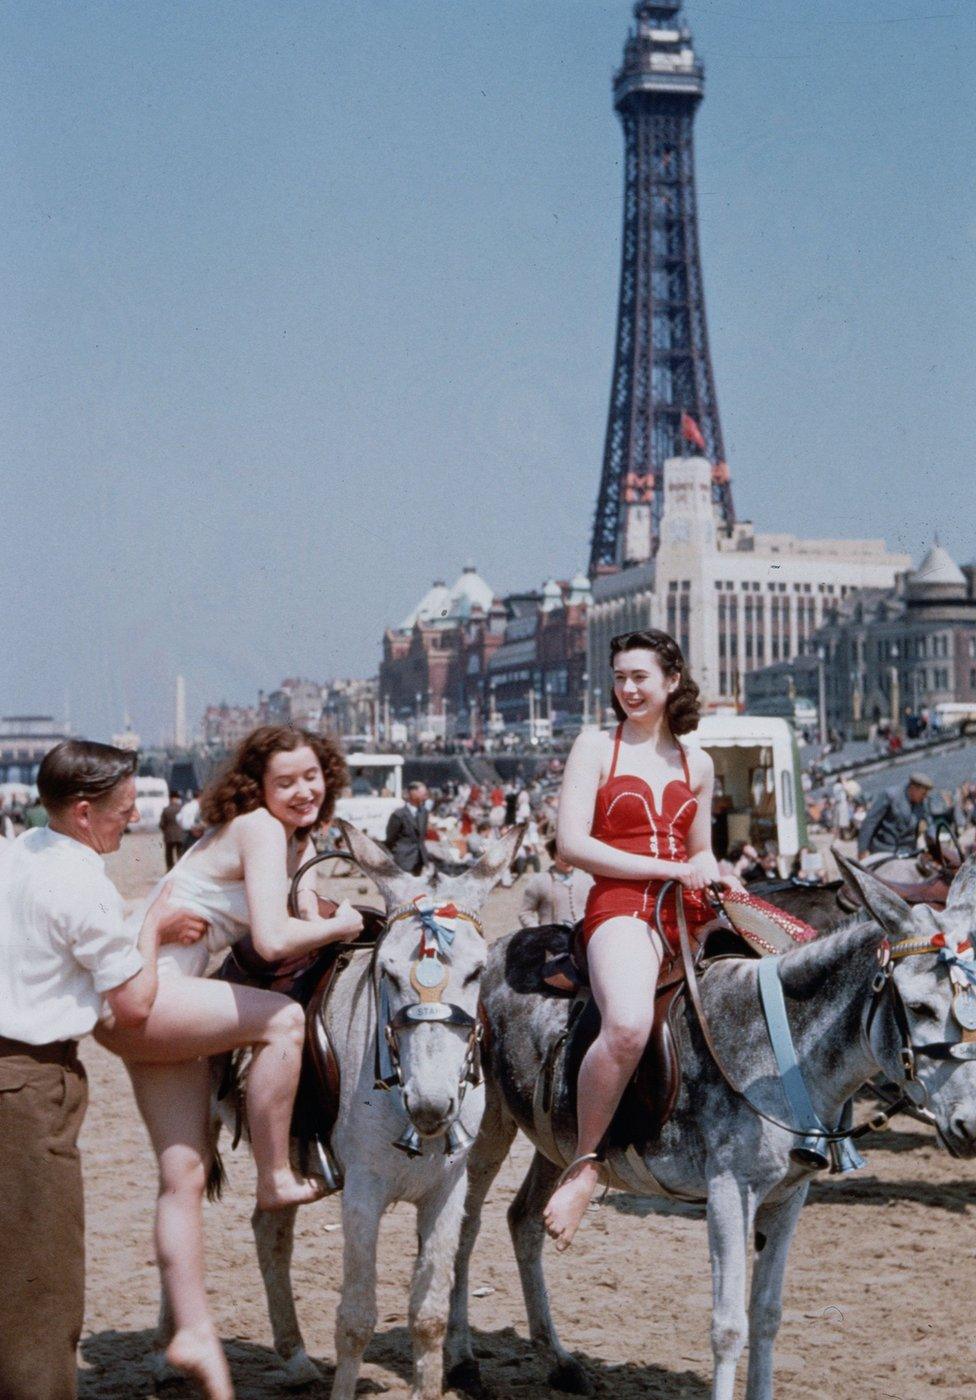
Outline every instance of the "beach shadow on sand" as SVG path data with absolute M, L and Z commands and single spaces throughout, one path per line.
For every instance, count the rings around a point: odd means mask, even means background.
M 154 1390 L 149 1363 L 153 1334 L 148 1330 L 129 1332 L 106 1330 L 83 1339 L 81 1349 L 84 1365 L 79 1372 L 78 1400 L 150 1400 L 155 1394 L 166 1400 L 183 1400 L 200 1394 L 187 1382 L 175 1379 Z M 531 1342 L 510 1327 L 494 1332 L 472 1331 L 474 1350 L 481 1366 L 483 1381 L 497 1400 L 541 1400 L 561 1393 L 549 1385 L 546 1368 Z M 639 1397 L 643 1400 L 708 1400 L 710 1386 L 694 1372 L 670 1370 L 662 1366 L 631 1363 L 611 1364 L 578 1351 L 573 1353 L 587 1370 L 595 1396 Z M 228 1338 L 224 1339 L 238 1400 L 272 1400 L 286 1393 L 321 1400 L 329 1395 L 335 1370 L 332 1358 L 313 1357 L 322 1374 L 321 1382 L 286 1392 L 279 1360 L 268 1347 Z M 382 1367 L 408 1386 L 411 1376 L 411 1349 L 408 1329 L 401 1326 L 377 1332 L 366 1353 L 365 1364 Z M 356 1395 L 383 1394 L 389 1385 L 361 1378 Z

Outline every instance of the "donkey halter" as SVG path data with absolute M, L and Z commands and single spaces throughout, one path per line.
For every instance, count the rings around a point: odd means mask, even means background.
M 475 914 L 452 905 L 434 909 L 411 903 L 395 909 L 388 917 L 388 928 L 407 918 L 418 919 L 423 929 L 417 956 L 411 966 L 410 983 L 419 1000 L 404 1004 L 392 1017 L 386 1014 L 387 1000 L 384 976 L 381 970 L 377 983 L 378 1012 L 377 1025 L 382 1025 L 389 1065 L 383 1066 L 380 1043 L 377 1047 L 376 1087 L 387 1090 L 404 1088 L 398 1034 L 425 1024 L 439 1024 L 468 1030 L 468 1043 L 459 1076 L 458 1114 L 468 1085 L 478 1086 L 482 1081 L 480 1055 L 483 1027 L 482 1022 L 458 1005 L 442 1000 L 449 978 L 449 951 L 455 932 L 438 921 L 437 915 L 466 920 L 484 940 L 484 928 Z
M 914 1060 L 920 1056 L 938 1060 L 976 1060 L 976 961 L 973 957 L 973 946 L 968 938 L 954 948 L 944 934 L 940 932 L 928 937 L 901 940 L 892 946 L 884 943 L 881 950 L 882 968 L 875 980 L 876 984 L 883 978 L 890 983 L 894 962 L 913 956 L 932 955 L 946 965 L 953 987 L 952 1013 L 962 1032 L 959 1042 L 936 1042 L 917 1046 L 912 1044 L 908 1030 L 907 1015 L 900 994 L 895 997 L 896 1018 L 904 1041 L 900 1057 L 908 1079 L 915 1079 Z

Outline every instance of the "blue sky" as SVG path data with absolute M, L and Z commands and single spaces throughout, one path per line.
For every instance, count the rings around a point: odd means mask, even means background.
M 63 709 L 67 692 L 76 729 L 103 737 L 117 728 L 126 702 L 143 737 L 158 739 L 171 727 L 173 676 L 186 674 L 191 721 L 208 700 L 248 701 L 284 676 L 374 673 L 383 625 L 400 620 L 435 576 L 451 580 L 471 558 L 499 592 L 570 574 L 585 563 L 603 446 L 618 278 L 622 141 L 609 90 L 630 17 L 629 0 L 206 0 L 135 3 L 20 0 L 3 8 L 1 40 L 0 439 L 4 470 L 2 713 Z M 975 198 L 973 176 L 976 15 L 967 0 L 687 0 L 685 12 L 707 66 L 707 96 L 697 121 L 697 158 L 706 289 L 716 381 L 738 513 L 763 528 L 807 535 L 877 535 L 918 557 L 936 531 L 958 559 L 974 558 L 972 493 Z

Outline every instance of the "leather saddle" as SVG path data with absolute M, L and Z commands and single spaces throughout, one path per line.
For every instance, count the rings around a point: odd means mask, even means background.
M 535 1129 L 554 1152 L 554 1160 L 567 1159 L 558 1126 L 576 1122 L 576 1087 L 582 1059 L 600 1031 L 600 1013 L 589 989 L 580 925 L 548 930 L 548 952 L 557 955 L 544 963 L 541 973 L 545 991 L 573 997 L 566 1028 L 550 1048 L 537 1085 L 534 1109 Z M 673 1112 L 683 1080 L 675 1027 L 684 1010 L 685 978 L 680 952 L 668 949 L 662 966 L 655 995 L 655 1012 L 652 1032 L 635 1073 L 626 1088 L 602 1146 L 606 1149 L 635 1147 L 640 1153 L 657 1140 Z M 725 920 L 717 919 L 700 929 L 694 941 L 696 966 L 721 956 L 755 956 L 754 950 Z M 554 976 L 569 979 L 570 968 L 576 985 L 572 993 L 550 979 Z
M 313 1169 L 334 1181 L 334 1190 L 342 1185 L 327 1145 L 338 1117 L 341 1085 L 338 1058 L 325 1029 L 325 1009 L 341 975 L 358 951 L 375 949 L 387 927 L 385 915 L 374 907 L 356 906 L 364 921 L 364 928 L 353 942 L 330 943 L 299 960 L 268 961 L 258 954 L 249 935 L 236 942 L 212 976 L 232 983 L 278 991 L 301 1003 L 305 1011 L 305 1036 L 302 1067 L 292 1120 L 292 1136 L 297 1140 L 300 1165 L 303 1173 Z M 240 1052 L 224 1057 L 217 1100 L 223 1101 L 233 1095 L 235 1107 L 234 1147 L 239 1142 L 243 1124 L 243 1104 L 239 1080 Z M 329 918 L 337 906 L 320 900 L 321 917 Z

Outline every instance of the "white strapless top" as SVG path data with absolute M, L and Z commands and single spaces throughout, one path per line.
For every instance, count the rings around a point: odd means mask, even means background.
M 160 948 L 158 961 L 160 972 L 170 963 L 186 975 L 202 975 L 212 954 L 222 952 L 249 932 L 250 918 L 244 880 L 219 880 L 195 868 L 197 862 L 192 859 L 196 846 L 180 859 L 169 873 L 158 881 L 149 894 L 131 913 L 127 921 L 136 936 L 149 906 L 158 895 L 166 881 L 172 881 L 169 904 L 199 915 L 210 923 L 208 933 L 193 945 L 167 944 Z

